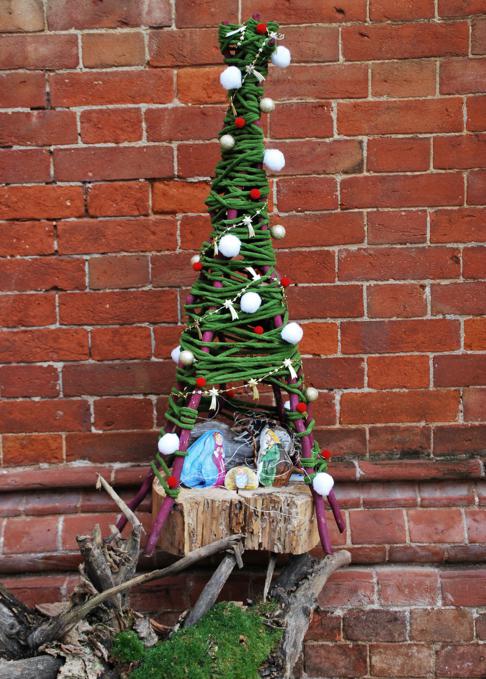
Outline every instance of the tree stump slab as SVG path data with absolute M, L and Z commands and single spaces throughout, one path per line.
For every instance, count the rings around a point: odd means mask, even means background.
M 231 491 L 224 488 L 182 489 L 161 535 L 158 545 L 162 550 L 175 555 L 185 555 L 197 548 L 236 533 L 245 534 L 243 545 L 245 550 L 261 550 L 285 554 L 303 554 L 313 549 L 319 541 L 312 496 L 308 487 L 304 483 L 292 482 L 288 486 L 276 488 L 272 487 L 241 491 Z M 153 485 L 153 517 L 157 515 L 165 494 L 156 478 Z

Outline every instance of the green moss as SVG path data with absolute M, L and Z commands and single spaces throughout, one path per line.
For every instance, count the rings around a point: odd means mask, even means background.
M 258 608 L 244 609 L 232 603 L 220 603 L 215 606 L 193 627 L 179 631 L 171 639 L 145 651 L 141 665 L 130 675 L 130 679 L 217 679 L 255 679 L 259 677 L 258 669 L 270 654 L 281 637 L 282 630 L 268 627 Z
M 134 631 L 129 630 L 127 631 L 121 632 L 115 637 L 112 648 L 112 656 L 122 663 L 129 663 L 141 660 L 143 658 L 145 651 L 145 646 Z

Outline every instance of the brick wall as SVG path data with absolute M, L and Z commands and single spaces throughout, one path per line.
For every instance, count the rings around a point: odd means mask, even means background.
M 486 287 L 484 243 L 486 239 L 486 95 L 486 2 L 482 0 L 344 0 L 340 3 L 312 2 L 146 0 L 0 0 L 0 255 L 0 419 L 2 467 L 0 471 L 1 570 L 28 600 L 34 590 L 49 599 L 67 593 L 76 563 L 73 536 L 97 518 L 109 523 L 111 506 L 91 492 L 96 471 L 101 469 L 128 494 L 143 474 L 142 465 L 151 455 L 175 368 L 168 357 L 181 329 L 181 304 L 194 275 L 188 261 L 210 229 L 203 202 L 220 149 L 215 139 L 223 120 L 224 94 L 217 81 L 221 66 L 216 25 L 258 12 L 280 21 L 294 63 L 285 71 L 271 69 L 265 92 L 277 100 L 276 112 L 264 119 L 265 133 L 288 158 L 284 173 L 272 179 L 275 220 L 287 225 L 287 239 L 277 242 L 279 268 L 296 282 L 288 291 L 292 317 L 303 322 L 306 378 L 322 391 L 317 406 L 320 441 L 336 453 L 334 469 L 349 528 L 334 540 L 353 551 L 354 571 L 335 575 L 309 636 L 305 660 L 309 676 L 480 677 L 485 670 L 484 571 L 477 564 L 486 560 L 484 467 L 480 456 L 486 447 Z M 157 589 L 161 608 L 169 618 L 188 602 L 173 584 Z M 236 581 L 231 594 L 256 591 L 259 573 Z

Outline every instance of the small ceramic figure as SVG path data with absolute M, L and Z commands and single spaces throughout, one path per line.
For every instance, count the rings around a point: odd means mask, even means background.
M 266 426 L 262 431 L 260 437 L 260 447 L 257 460 L 257 477 L 261 486 L 282 486 L 287 485 L 292 471 L 293 465 L 287 450 L 286 443 L 279 437 L 280 432 Z
M 255 471 L 245 466 L 238 466 L 229 470 L 226 475 L 224 485 L 229 490 L 255 490 L 258 486 L 258 480 Z
M 185 459 L 181 475 L 181 482 L 184 486 L 192 488 L 200 488 L 216 486 L 220 486 L 224 484 L 225 472 L 225 464 L 224 455 L 223 436 L 221 432 L 215 429 L 206 431 L 188 448 L 188 453 Z

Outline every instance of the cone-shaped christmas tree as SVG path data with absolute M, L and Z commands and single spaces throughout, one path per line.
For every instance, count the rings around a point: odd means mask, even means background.
M 319 533 L 324 550 L 329 553 L 331 548 L 324 516 L 324 495 L 328 498 L 340 531 L 344 528 L 332 487 L 332 478 L 326 473 L 327 462 L 312 434 L 314 424 L 310 403 L 318 397 L 318 391 L 304 385 L 301 358 L 297 346 L 303 334 L 301 326 L 289 320 L 285 289 L 291 281 L 277 273 L 272 239 L 285 236 L 285 227 L 269 225 L 269 186 L 264 167 L 272 171 L 281 170 L 285 163 L 283 153 L 274 149 L 264 149 L 264 137 L 260 122 L 261 113 L 271 111 L 274 106 L 272 99 L 262 99 L 262 88 L 270 59 L 278 68 L 290 64 L 290 51 L 276 43 L 281 37 L 275 22 L 262 23 L 252 18 L 241 25 L 221 25 L 219 31 L 220 45 L 227 67 L 221 74 L 221 85 L 228 90 L 229 106 L 220 135 L 222 158 L 217 167 L 207 204 L 212 224 L 211 240 L 202 244 L 200 255 L 193 258 L 193 267 L 199 274 L 186 301 L 187 324 L 172 355 L 177 364 L 177 385 L 172 389 L 166 414 L 167 425 L 159 440 L 159 450 L 149 475 L 130 506 L 136 507 L 149 490 L 155 474 L 167 494 L 153 525 L 146 551 L 151 553 L 178 494 L 180 478 L 191 430 L 202 412 L 263 410 L 277 419 L 300 441 L 300 464 L 314 497 Z M 259 398 L 266 385 L 273 393 L 274 405 L 263 405 Z M 171 471 L 166 461 L 166 455 L 175 455 Z M 289 404 L 284 408 L 283 392 L 289 393 Z

